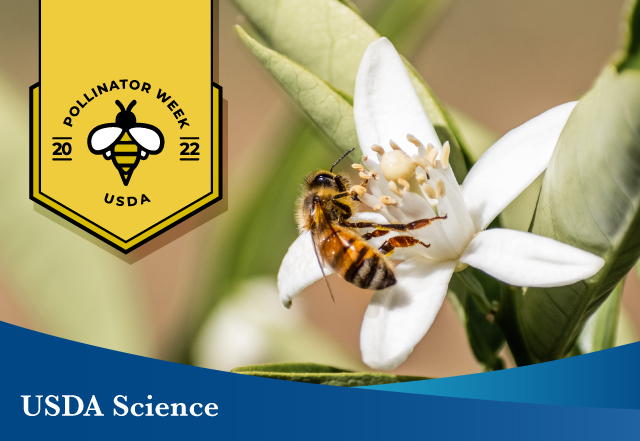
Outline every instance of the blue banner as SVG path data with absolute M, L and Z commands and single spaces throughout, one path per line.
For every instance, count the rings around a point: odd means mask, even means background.
M 0 338 L 3 356 L 0 406 L 3 439 L 37 439 L 59 434 L 68 439 L 190 439 L 200 437 L 211 439 L 363 439 L 405 439 L 411 437 L 447 439 L 495 439 L 514 433 L 518 439 L 617 438 L 637 434 L 640 427 L 638 381 L 632 370 L 640 357 L 640 344 L 546 364 L 494 373 L 369 388 L 353 389 L 281 381 L 192 367 L 118 352 L 66 340 L 0 322 Z

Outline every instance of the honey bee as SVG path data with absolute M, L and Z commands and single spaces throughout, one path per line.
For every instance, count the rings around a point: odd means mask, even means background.
M 158 155 L 164 148 L 164 136 L 158 128 L 150 124 L 138 123 L 132 109 L 136 104 L 136 100 L 132 101 L 126 109 L 120 101 L 116 99 L 115 103 L 121 111 L 116 115 L 115 123 L 102 124 L 92 129 L 88 136 L 88 146 L 90 151 L 97 155 L 103 155 L 105 159 L 111 160 L 119 173 L 124 185 L 128 186 L 130 179 L 140 160 L 146 160 L 149 154 Z
M 322 170 L 309 174 L 304 180 L 302 192 L 297 204 L 296 218 L 300 231 L 310 231 L 319 264 L 323 270 L 322 260 L 346 281 L 360 288 L 378 290 L 395 285 L 397 281 L 391 264 L 388 258 L 396 248 L 420 245 L 428 248 L 431 244 L 426 244 L 411 236 L 399 235 L 386 240 L 380 248 L 376 249 L 366 242 L 371 238 L 384 236 L 392 231 L 404 232 L 426 227 L 434 221 L 446 219 L 445 215 L 404 224 L 397 223 L 381 224 L 373 222 L 348 222 L 356 210 L 359 199 L 355 192 L 348 190 L 351 186 L 349 178 L 343 174 L 334 174 L 333 169 L 353 148 L 334 164 L 329 171 Z M 372 232 L 361 235 L 354 229 L 375 228 Z M 361 185 L 366 186 L 366 179 Z

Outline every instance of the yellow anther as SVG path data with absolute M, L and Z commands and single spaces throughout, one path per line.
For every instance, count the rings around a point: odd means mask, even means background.
M 402 151 L 400 147 L 392 140 L 390 140 L 389 143 L 392 149 L 398 151 Z
M 380 200 L 383 204 L 388 205 L 398 206 L 398 201 L 389 197 L 390 196 L 384 196 L 380 197 Z
M 355 185 L 350 188 L 351 193 L 356 193 L 359 198 L 362 199 L 364 196 L 366 191 L 364 187 L 359 185 Z
M 429 163 L 434 164 L 436 163 L 436 159 L 438 152 L 438 150 L 434 147 L 430 145 L 431 149 L 428 149 L 426 156 L 427 161 L 429 161 Z
M 391 181 L 389 183 L 389 189 L 395 194 L 400 197 L 402 197 L 402 194 L 398 188 L 395 182 Z
M 373 171 L 371 172 L 370 173 L 371 177 L 375 180 L 379 180 L 379 177 L 377 173 Z
M 402 178 L 399 178 L 397 182 L 403 187 L 405 191 L 406 191 L 410 190 L 410 186 L 409 182 Z
M 352 168 L 357 170 L 363 172 L 366 170 L 364 166 L 360 164 L 352 164 Z
M 368 157 L 367 155 L 363 155 L 362 158 L 362 162 L 364 162 L 368 161 Z
M 443 148 L 441 158 L 441 163 L 444 169 L 448 168 L 449 164 L 449 158 L 451 150 L 450 145 L 448 141 L 446 141 L 443 146 Z
M 420 148 L 420 147 L 424 147 L 422 143 L 414 136 L 412 134 L 408 134 L 406 139 L 417 147 Z
M 429 153 L 436 148 L 430 143 L 429 143 L 426 148 L 425 157 L 428 157 Z
M 385 151 L 380 145 L 374 144 L 371 148 L 372 150 L 381 156 L 384 155 Z
M 421 186 L 428 198 L 429 197 L 431 199 L 436 199 L 436 193 L 434 189 L 430 185 L 426 184 L 425 184 Z
M 442 180 L 438 180 L 437 183 L 437 189 L 436 196 L 438 199 L 445 196 L 446 194 L 445 185 L 443 181 Z
M 411 158 L 414 164 L 421 167 L 426 171 L 429 167 L 433 167 L 433 166 L 426 158 L 415 155 Z
M 377 212 L 382 210 L 385 207 L 381 204 L 376 204 L 373 208 L 373 210 Z
M 361 179 L 366 181 L 371 178 L 371 176 L 365 172 L 361 172 L 363 171 L 359 172 L 359 176 Z

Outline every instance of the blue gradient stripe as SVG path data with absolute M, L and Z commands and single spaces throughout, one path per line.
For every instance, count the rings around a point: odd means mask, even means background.
M 513 369 L 462 376 L 387 385 L 365 387 L 369 389 L 441 396 L 527 403 L 631 409 L 640 409 L 640 342 L 566 359 Z

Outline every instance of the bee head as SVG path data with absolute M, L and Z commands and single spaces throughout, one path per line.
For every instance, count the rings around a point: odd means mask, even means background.
M 315 174 L 309 179 L 308 184 L 309 188 L 313 189 L 324 188 L 337 188 L 335 180 L 335 175 L 332 173 L 324 171 Z
M 124 105 L 118 100 L 116 100 L 116 104 L 121 110 L 116 117 L 116 124 L 122 128 L 127 129 L 133 127 L 136 123 L 136 118 L 131 109 L 136 105 L 136 100 L 133 100 L 125 110 Z

